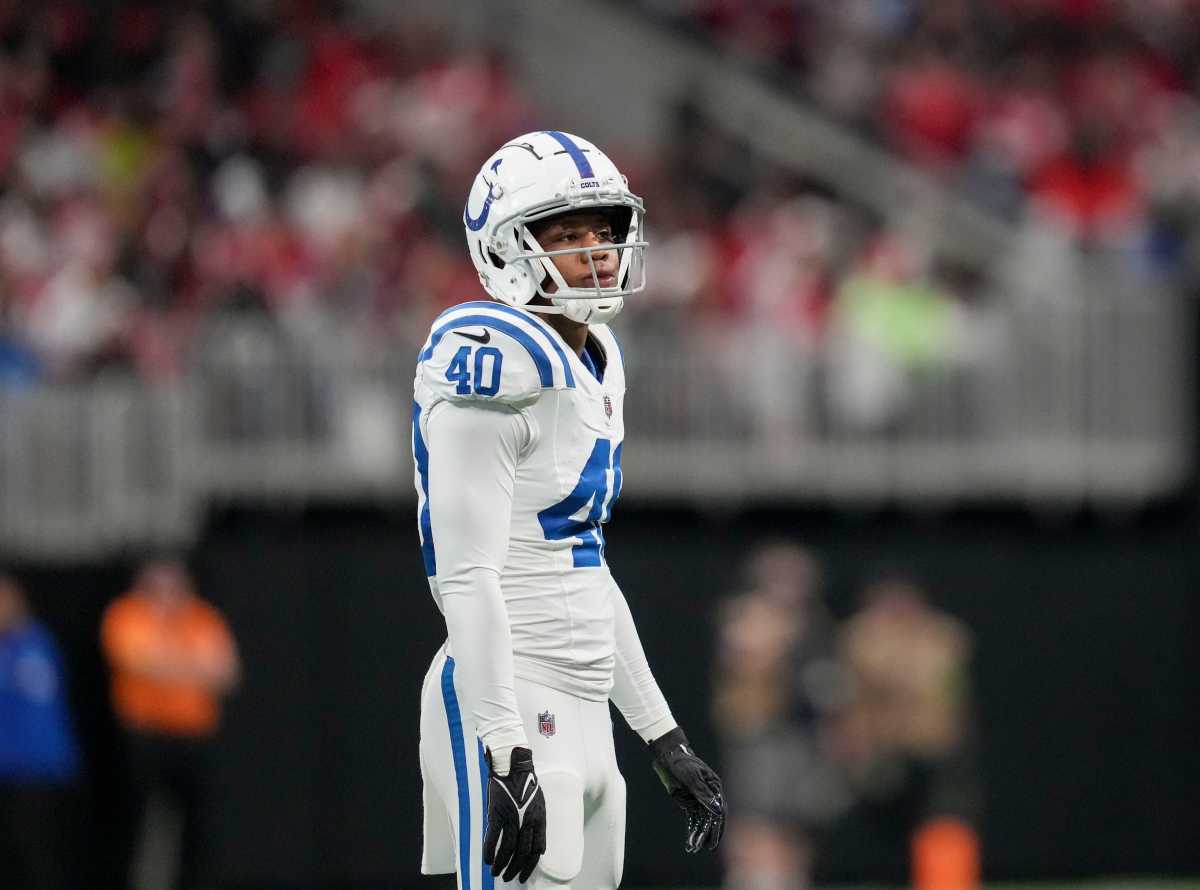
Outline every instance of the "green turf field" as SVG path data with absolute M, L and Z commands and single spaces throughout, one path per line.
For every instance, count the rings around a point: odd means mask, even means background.
M 1006 883 L 986 885 L 986 890 L 1200 890 L 1200 878 L 1183 879 L 1110 878 L 1101 880 L 1072 882 L 1030 883 Z
M 982 890 L 1200 890 L 1200 877 L 1188 879 L 1115 878 L 1070 882 L 987 883 Z M 816 890 L 906 890 L 906 888 L 889 885 L 830 885 Z M 674 888 L 629 888 L 629 890 L 717 890 L 717 888 Z

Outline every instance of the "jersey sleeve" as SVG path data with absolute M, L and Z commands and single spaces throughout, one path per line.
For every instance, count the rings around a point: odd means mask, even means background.
M 647 742 L 666 734 L 677 725 L 664 696 L 651 671 L 627 602 L 622 592 L 614 582 L 610 587 L 614 611 L 615 658 L 613 684 L 610 698 L 622 714 L 629 726 Z
M 531 433 L 522 415 L 514 411 L 473 410 L 462 404 L 443 402 L 432 409 L 428 422 L 430 527 L 436 553 L 436 588 L 445 616 L 463 707 L 473 716 L 479 737 L 495 756 L 502 773 L 513 745 L 528 745 L 515 698 L 512 644 L 508 616 L 499 581 L 507 554 L 517 460 Z
M 522 408 L 535 402 L 543 390 L 554 387 L 555 375 L 551 357 L 543 345 L 522 328 L 488 316 L 480 316 L 434 328 L 420 357 L 420 380 L 435 401 L 499 404 Z

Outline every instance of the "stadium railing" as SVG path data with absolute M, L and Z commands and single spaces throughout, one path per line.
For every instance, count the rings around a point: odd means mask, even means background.
M 624 498 L 660 502 L 840 502 L 931 504 L 980 499 L 1063 505 L 1137 505 L 1177 490 L 1190 471 L 1192 308 L 1171 291 L 1121 295 L 1099 287 L 1085 298 L 1088 282 L 1107 275 L 1103 264 L 1084 264 L 1071 273 L 1083 277 L 1068 293 L 1028 290 L 993 304 L 991 349 L 968 344 L 946 362 L 910 368 L 884 363 L 875 372 L 892 402 L 838 405 L 845 365 L 875 361 L 860 351 L 841 355 L 828 343 L 805 351 L 754 327 L 655 324 L 650 314 L 631 311 L 618 321 L 628 367 Z M 263 331 L 231 323 L 201 349 L 188 376 L 174 385 L 152 387 L 125 377 L 0 391 L 0 549 L 10 555 L 74 559 L 123 547 L 185 543 L 195 534 L 207 505 L 224 501 L 402 501 L 413 498 L 409 435 L 413 347 L 368 349 L 352 337 L 286 343 L 286 348 L 266 348 Z

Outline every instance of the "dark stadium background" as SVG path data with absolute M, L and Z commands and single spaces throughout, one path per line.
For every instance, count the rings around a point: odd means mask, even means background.
M 766 539 L 797 539 L 824 563 L 824 596 L 837 619 L 853 614 L 862 585 L 881 567 L 898 567 L 921 579 L 934 603 L 970 627 L 984 874 L 988 881 L 1079 880 L 1122 875 L 1186 879 L 1199 874 L 1200 564 L 1196 421 L 1195 205 L 1182 198 L 1143 211 L 1162 226 L 1141 250 L 1163 266 L 1118 295 L 1161 301 L 1174 312 L 1142 346 L 1118 310 L 1112 317 L 1114 352 L 1088 342 L 1081 368 L 1141 368 L 1132 378 L 1081 377 L 1098 392 L 1068 444 L 1143 433 L 1168 456 L 1148 469 L 1105 464 L 1080 444 L 1078 467 L 1052 447 L 992 476 L 887 462 L 931 432 L 902 420 L 862 433 L 885 469 L 859 477 L 838 462 L 840 427 L 820 407 L 799 440 L 853 481 L 846 497 L 808 468 L 753 476 L 765 452 L 747 448 L 762 418 L 715 378 L 674 378 L 677 369 L 713 366 L 697 328 L 672 303 L 641 314 L 632 303 L 618 327 L 644 382 L 665 343 L 677 343 L 658 389 L 630 389 L 626 489 L 606 534 L 608 559 L 629 599 L 657 677 L 698 751 L 719 749 L 711 720 L 717 604 L 737 586 L 747 554 Z M 270 289 L 292 271 L 284 259 L 253 284 L 153 257 L 140 228 L 114 212 L 124 271 L 145 310 L 91 353 L 63 357 L 43 328 L 0 325 L 0 333 L 45 362 L 31 384 L 14 372 L 0 392 L 0 441 L 12 463 L 0 471 L 0 566 L 19 577 L 64 651 L 85 771 L 67 806 L 72 879 L 88 890 L 123 887 L 119 851 L 133 833 L 121 769 L 124 755 L 97 636 L 101 613 L 149 553 L 184 552 L 200 591 L 226 614 L 243 656 L 245 680 L 226 708 L 207 813 L 215 884 L 235 890 L 438 887 L 418 876 L 420 825 L 417 719 L 420 679 L 445 634 L 421 570 L 407 464 L 355 454 L 348 469 L 312 456 L 338 397 L 322 390 L 322 348 L 338 340 L 317 322 L 293 352 L 273 339 L 292 305 Z M 424 106 L 474 100 L 484 121 L 459 158 L 421 184 L 411 220 L 382 231 L 359 258 L 319 280 L 320 300 L 332 306 L 357 286 L 345 269 L 366 268 L 383 281 L 355 331 L 378 324 L 364 375 L 404 409 L 413 348 L 440 307 L 477 294 L 457 230 L 461 194 L 492 138 L 552 107 L 556 126 L 583 131 L 604 115 L 618 154 L 671 235 L 699 212 L 716 230 L 752 216 L 770 193 L 814 195 L 842 212 L 846 255 L 893 225 L 839 173 L 775 118 L 760 119 L 767 139 L 742 142 L 706 105 L 721 89 L 701 76 L 651 133 L 620 117 L 624 77 L 596 84 L 595 46 L 572 43 L 523 63 L 521 24 L 544 18 L 536 39 L 578 32 L 569 20 L 584 4 L 408 5 L 288 3 L 156 3 L 0 3 L 0 96 L 30 70 L 45 70 L 54 87 L 24 108 L 16 98 L 0 110 L 0 199 L 25 198 L 53 241 L 53 200 L 37 192 L 14 160 L 24 126 L 52 132 L 69 108 L 98 118 L 124 100 L 129 120 L 170 118 L 161 101 L 120 90 L 161 75 L 183 24 L 199 16 L 227 51 L 220 96 L 236 96 L 268 46 L 273 65 L 298 66 L 319 41 L 363 36 L 359 7 L 393 20 L 398 83 L 457 61 L 484 84 L 426 97 Z M 862 169 L 890 175 L 918 169 L 954 193 L 961 156 L 946 160 L 889 117 L 838 116 L 812 84 L 815 51 L 769 41 L 760 24 L 799 31 L 823 15 L 809 3 L 690 4 L 599 4 L 596 33 L 620 27 L 668 39 L 763 86 L 856 144 L 883 147 Z M 617 719 L 618 755 L 630 789 L 625 886 L 718 886 L 720 859 L 683 856 L 681 820 L 655 779 L 641 744 Z M 281 96 L 266 89 L 248 99 L 265 130 L 247 138 L 269 191 L 338 143 L 337 84 L 317 67 L 298 80 L 312 91 L 312 125 L 290 130 L 262 109 Z M 995 299 L 991 228 L 947 211 L 915 237 L 922 249 L 949 258 L 936 274 L 971 308 Z M 815 872 L 822 883 L 895 881 L 905 838 L 895 827 L 847 821 L 823 849 Z M 1134 27 L 1100 2 L 1045 6 L 1046 40 L 1077 58 Z M 297 441 L 293 466 L 221 412 L 280 394 L 315 414 L 283 432 Z M 94 505 L 110 493 L 87 474 L 108 415 L 135 443 L 121 460 L 130 498 L 119 522 Z M 1188 22 L 1183 34 L 1156 44 L 1172 90 L 1194 103 L 1200 34 L 1186 4 L 1164 4 Z M 269 370 L 243 361 L 228 381 L 223 311 L 268 328 Z M 196 442 L 143 436 L 168 424 L 156 401 L 187 384 L 201 392 Z M 206 183 L 222 157 L 183 121 L 170 146 Z M 716 430 L 727 479 L 754 478 L 743 491 L 674 447 Z M 713 328 L 739 317 L 722 296 L 691 296 Z M 1134 253 L 1081 238 L 1080 253 L 1100 262 Z M 1050 387 L 1059 366 L 1034 354 L 1032 391 Z M 1073 423 L 1075 404 L 1030 433 L 1051 438 Z M 1013 221 L 1029 183 L 987 210 Z M 14 308 L 28 283 L 9 269 L 0 284 Z M 373 143 L 348 161 L 375 172 L 385 166 Z M 412 252 L 401 272 L 388 265 L 393 234 Z M 956 437 L 977 420 L 969 410 L 934 434 Z M 1006 430 L 987 426 L 963 434 L 967 449 Z M 410 147 L 403 178 L 433 163 Z M 207 202 L 181 199 L 187 213 L 217 219 Z M 133 401 L 112 414 L 112 380 Z M 670 401 L 686 385 L 692 417 Z M 1113 280 L 1100 264 L 1078 280 Z M 848 267 L 829 260 L 828 277 L 838 281 Z M 229 391 L 262 384 L 241 403 Z M 700 147 L 725 160 L 714 173 Z M 906 31 L 887 43 L 903 56 Z M 647 61 L 628 48 L 632 70 Z
M 622 509 L 608 536 L 611 561 L 629 595 L 659 679 L 699 749 L 712 748 L 707 722 L 711 623 L 715 594 L 734 582 L 740 554 L 763 535 L 799 534 L 829 558 L 832 603 L 843 611 L 866 549 L 875 559 L 911 564 L 933 579 L 938 600 L 977 631 L 982 771 L 986 777 L 986 873 L 1007 880 L 1106 874 L 1188 874 L 1200 868 L 1195 842 L 1194 791 L 1200 779 L 1194 744 L 1200 655 L 1194 643 L 1196 572 L 1193 508 L 1181 506 L 1118 522 L 1084 515 L 1049 524 L 1019 512 L 982 509 L 942 516 L 848 515 L 821 510 L 762 510 L 735 517 L 678 509 Z M 242 507 L 215 513 L 194 556 L 202 588 L 228 613 L 245 653 L 247 683 L 231 705 L 221 743 L 212 831 L 218 871 L 233 886 L 421 886 L 416 870 L 420 821 L 415 724 L 421 678 L 442 633 L 424 586 L 407 510 L 267 510 Z M 124 830 L 112 762 L 118 745 L 107 709 L 104 672 L 92 636 L 101 606 L 124 587 L 128 563 L 28 571 L 39 605 L 68 646 L 81 728 L 89 744 L 91 775 L 82 804 L 81 860 L 90 864 L 91 886 L 104 886 L 108 834 Z M 681 856 L 676 816 L 629 731 L 618 729 L 618 751 L 629 788 L 627 884 L 715 882 L 715 863 Z M 824 865 L 831 879 L 874 879 L 869 839 L 850 837 L 845 858 Z

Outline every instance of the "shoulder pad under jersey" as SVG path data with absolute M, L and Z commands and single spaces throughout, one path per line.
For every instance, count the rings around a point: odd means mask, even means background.
M 435 396 L 449 400 L 495 402 L 524 406 L 536 400 L 545 389 L 575 388 L 575 380 L 564 347 L 556 333 L 532 314 L 498 302 L 476 301 L 458 305 L 448 310 L 436 319 L 418 359 L 420 382 Z

